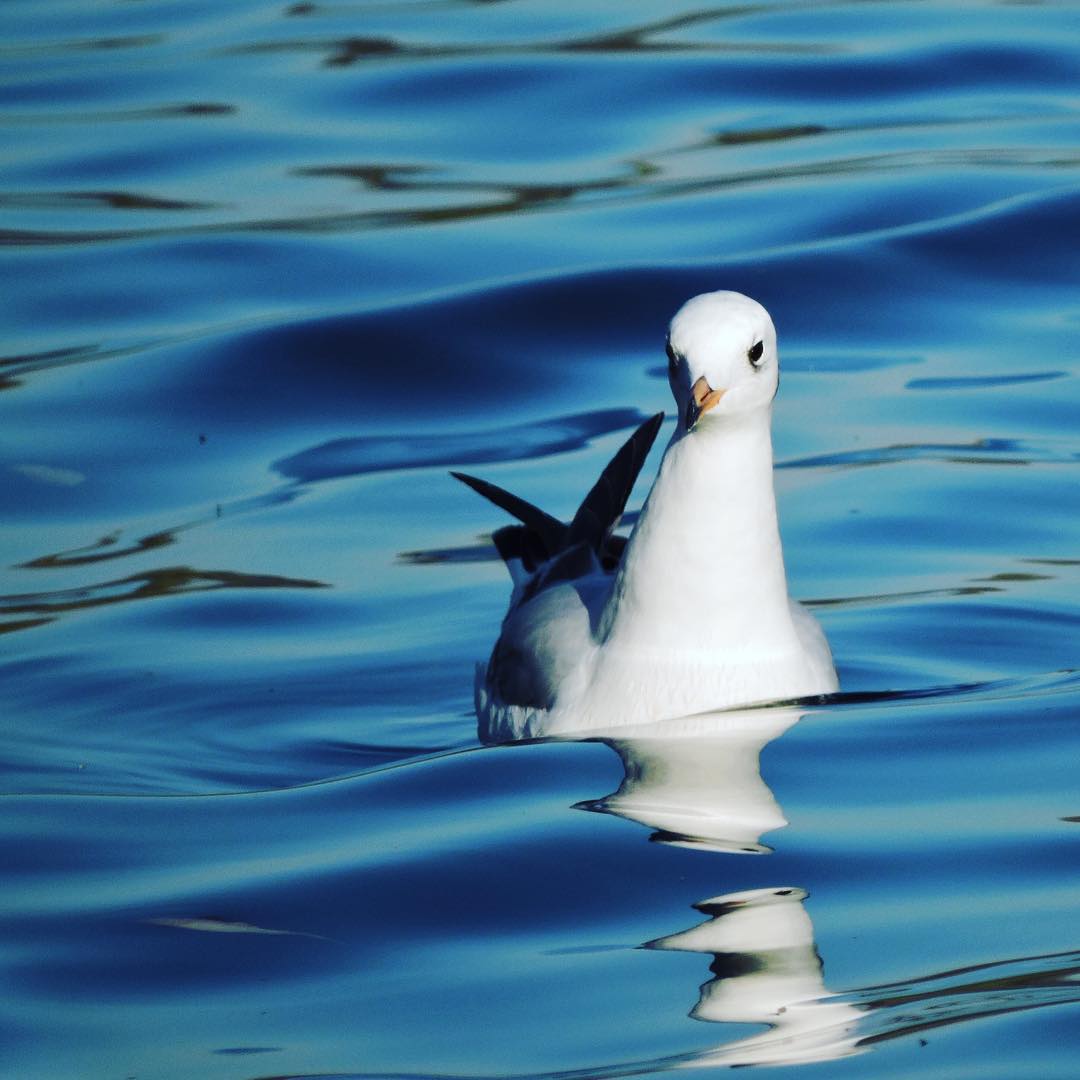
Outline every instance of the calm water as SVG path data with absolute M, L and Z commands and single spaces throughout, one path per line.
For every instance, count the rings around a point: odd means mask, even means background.
M 0 811 L 0 1073 L 22 1080 L 306 1077 L 619 1077 L 756 1063 L 760 1074 L 830 1078 L 1075 1079 L 1080 1048 L 1078 525 L 1079 4 L 894 3 L 336 2 L 8 0 L 0 10 L 4 335 L 0 374 L 2 769 Z M 669 405 L 661 349 L 667 317 L 693 292 L 721 287 L 750 292 L 774 312 L 786 367 L 775 419 L 779 497 L 792 591 L 813 603 L 832 641 L 844 690 L 826 706 L 723 718 L 625 739 L 481 748 L 471 713 L 472 671 L 495 637 L 509 585 L 483 534 L 501 520 L 446 473 L 466 466 L 564 515 L 639 417 Z

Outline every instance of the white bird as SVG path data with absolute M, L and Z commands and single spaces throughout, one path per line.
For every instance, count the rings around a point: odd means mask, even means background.
M 780 374 L 776 335 L 769 313 L 753 299 L 724 290 L 693 297 L 672 318 L 667 341 L 669 382 L 678 407 L 678 423 L 629 541 L 612 534 L 664 415 L 646 421 L 613 458 L 568 525 L 496 486 L 458 473 L 453 474 L 521 521 L 496 532 L 493 538 L 515 581 L 510 606 L 488 664 L 477 667 L 476 700 L 481 736 L 490 741 L 594 732 L 736 706 L 820 695 L 838 688 L 829 647 L 818 622 L 788 595 L 773 487 L 771 414 Z

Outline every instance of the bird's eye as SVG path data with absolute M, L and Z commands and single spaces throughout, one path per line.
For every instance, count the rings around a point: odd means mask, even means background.
M 669 370 L 673 371 L 678 367 L 679 359 L 669 340 L 666 344 L 666 352 L 669 363 Z
M 763 341 L 759 341 L 751 347 L 748 353 L 748 358 L 751 365 L 756 368 L 759 364 L 763 353 Z

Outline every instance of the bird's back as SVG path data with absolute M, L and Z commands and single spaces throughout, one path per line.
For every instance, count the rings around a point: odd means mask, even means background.
M 547 713 L 584 692 L 597 648 L 595 630 L 625 548 L 625 539 L 614 533 L 635 482 L 664 418 L 661 412 L 643 422 L 617 452 L 583 500 L 569 525 L 489 482 L 458 473 L 453 475 L 518 519 L 519 523 L 502 527 L 492 537 L 515 582 L 510 606 L 488 663 L 478 670 L 476 696 L 482 737 L 507 738 L 538 733 Z
M 583 577 L 552 585 L 513 607 L 507 615 L 487 665 L 477 665 L 476 702 L 481 737 L 487 742 L 536 736 L 547 733 L 551 713 L 583 698 L 591 680 L 598 648 L 594 634 L 595 623 L 609 595 L 613 576 L 599 569 Z

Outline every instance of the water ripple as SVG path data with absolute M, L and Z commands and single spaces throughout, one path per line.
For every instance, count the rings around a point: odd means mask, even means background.
M 757 168 L 727 168 L 691 176 L 666 175 L 661 163 L 647 157 L 619 164 L 616 175 L 600 179 L 572 179 L 543 183 L 517 183 L 479 178 L 461 180 L 405 179 L 422 173 L 424 165 L 371 162 L 297 167 L 292 174 L 304 178 L 349 178 L 377 191 L 439 197 L 460 192 L 473 196 L 458 202 L 361 210 L 342 207 L 328 213 L 236 216 L 201 223 L 101 229 L 53 229 L 7 228 L 0 230 L 0 246 L 22 247 L 97 244 L 249 232 L 315 234 L 360 232 L 473 221 L 484 218 L 557 211 L 573 205 L 622 207 L 644 201 L 652 204 L 716 194 L 779 187 L 794 181 L 880 177 L 941 169 L 1074 169 L 1080 165 L 1080 155 L 1039 148 L 922 150 L 846 155 Z M 120 209 L 210 212 L 223 206 L 211 200 L 181 200 L 123 192 L 13 193 L 4 196 L 11 205 L 31 210 L 64 201 Z M 904 224 L 905 231 L 936 232 L 951 219 L 933 213 Z M 865 228 L 837 232 L 826 239 L 864 236 Z M 1005 205 L 985 207 L 992 213 L 1005 209 Z M 760 142 L 752 132 L 741 141 Z
M 581 1080 L 864 1055 L 851 1075 L 1071 1075 L 1076 1047 L 1075 863 L 1077 734 L 1076 248 L 1080 209 L 1075 14 L 1067 5 L 904 3 L 683 5 L 314 0 L 0 5 L 6 346 L 0 359 L 3 685 L 0 970 L 11 1006 L 0 1010 L 0 1072 L 9 1075 L 480 1076 Z M 775 314 L 786 368 L 774 425 L 788 579 L 826 626 L 844 689 L 832 698 L 683 720 L 628 738 L 479 749 L 471 688 L 510 591 L 484 528 L 497 524 L 444 470 L 498 461 L 497 482 L 556 509 L 589 485 L 626 426 L 670 403 L 661 368 L 665 320 L 689 294 L 717 287 L 755 294 Z
M 584 447 L 597 437 L 636 426 L 646 418 L 637 409 L 610 409 L 483 431 L 439 435 L 373 436 L 336 439 L 275 461 L 273 468 L 282 476 L 305 483 L 378 471 L 393 471 L 427 467 L 514 461 L 567 452 Z
M 228 571 L 205 571 L 184 567 L 164 567 L 131 576 L 77 588 L 69 588 L 37 593 L 12 594 L 0 596 L 0 616 L 17 615 L 33 615 L 35 619 L 0 622 L 0 631 L 25 628 L 48 621 L 60 614 L 132 601 L 227 589 L 302 588 L 326 588 L 324 582 Z
M 777 463 L 777 469 L 796 469 L 826 467 L 861 467 L 922 460 L 935 460 L 953 464 L 1017 466 L 1037 463 L 1070 464 L 1080 460 L 1080 451 L 1033 441 L 995 437 L 987 437 L 965 444 L 904 444 L 822 454 Z

